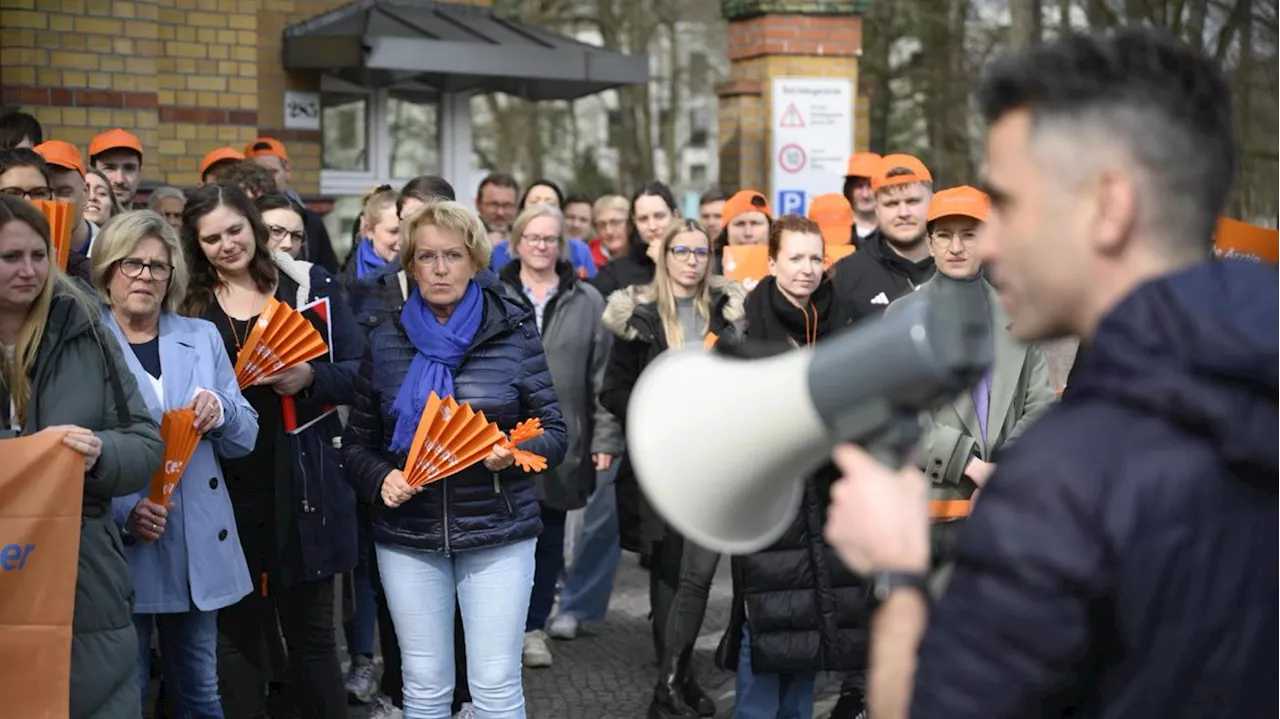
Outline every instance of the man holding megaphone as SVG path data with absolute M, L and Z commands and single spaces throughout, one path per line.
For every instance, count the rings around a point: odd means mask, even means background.
M 944 596 L 931 609 L 922 578 L 930 563 L 925 477 L 914 469 L 893 473 L 858 448 L 840 448 L 835 457 L 845 476 L 834 490 L 826 536 L 853 568 L 874 578 L 869 701 L 872 717 L 1276 717 L 1277 536 L 1277 278 L 1274 268 L 1210 259 L 1212 231 L 1232 181 L 1237 157 L 1229 88 L 1211 61 L 1171 38 L 1144 28 L 1104 37 L 1069 37 L 1006 58 L 989 69 L 978 95 L 988 127 L 987 182 L 995 217 L 976 248 L 998 285 L 1015 335 L 1024 342 L 1076 335 L 1084 345 L 1067 395 L 1003 457 L 959 539 L 955 568 Z

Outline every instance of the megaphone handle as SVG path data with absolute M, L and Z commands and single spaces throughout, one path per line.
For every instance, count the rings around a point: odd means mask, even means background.
M 909 462 L 921 434 L 920 423 L 915 414 L 900 416 L 877 437 L 865 445 L 869 453 L 884 465 L 892 469 L 899 469 Z

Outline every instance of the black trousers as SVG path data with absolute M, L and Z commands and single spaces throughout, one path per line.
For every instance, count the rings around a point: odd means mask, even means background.
M 663 643 L 668 652 L 681 652 L 695 643 L 705 616 L 710 590 L 721 556 L 717 553 L 698 546 L 686 539 L 683 544 L 682 556 L 680 561 L 679 584 L 672 598 L 666 622 L 663 626 L 664 635 Z
M 266 598 L 257 590 L 233 606 L 220 610 L 218 618 L 219 632 L 218 663 L 224 714 L 229 717 L 255 719 L 268 716 L 267 699 L 268 682 L 273 678 L 272 645 L 277 643 L 277 631 L 282 634 L 287 653 L 289 706 L 306 719 L 344 719 L 347 715 L 345 690 L 337 653 L 335 617 L 335 582 L 331 577 L 290 587 L 273 587 Z

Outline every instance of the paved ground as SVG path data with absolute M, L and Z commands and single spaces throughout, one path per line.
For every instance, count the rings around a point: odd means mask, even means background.
M 643 719 L 656 675 L 648 618 L 648 577 L 638 566 L 635 556 L 624 553 L 607 620 L 591 626 L 573 642 L 552 641 L 554 664 L 549 668 L 524 671 L 527 708 L 529 719 Z M 732 714 L 734 676 L 715 668 L 712 656 L 727 622 L 731 585 L 727 562 L 722 562 L 697 648 L 696 663 L 703 686 L 722 709 L 717 717 L 728 719 Z M 819 677 L 816 717 L 825 717 L 834 703 L 839 677 Z M 363 711 L 353 708 L 350 719 L 362 719 Z

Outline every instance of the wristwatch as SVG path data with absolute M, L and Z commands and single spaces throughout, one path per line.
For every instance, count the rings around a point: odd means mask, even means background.
M 903 588 L 911 589 L 919 592 L 927 603 L 931 597 L 929 583 L 927 574 L 918 572 L 887 570 L 878 570 L 873 575 L 870 596 L 868 602 L 868 611 L 873 612 L 896 590 Z

